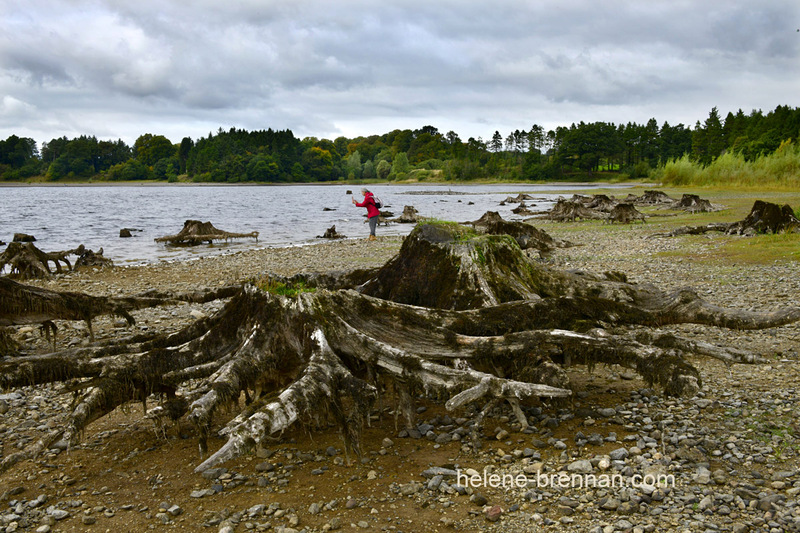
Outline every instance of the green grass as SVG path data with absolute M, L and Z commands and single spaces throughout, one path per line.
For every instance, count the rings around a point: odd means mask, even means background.
M 779 190 L 788 190 L 800 188 L 800 146 L 790 140 L 784 142 L 774 153 L 761 156 L 752 161 L 746 161 L 742 155 L 734 153 L 724 154 L 705 167 L 690 160 L 688 156 L 669 161 L 664 167 L 653 172 L 653 178 L 671 186 L 724 186 L 738 189 Z
M 676 216 L 649 218 L 645 225 L 606 224 L 601 221 L 579 221 L 570 223 L 534 222 L 534 225 L 568 240 L 573 233 L 576 241 L 590 234 L 631 232 L 634 239 L 645 238 L 654 233 L 664 233 L 683 226 L 699 226 L 714 222 L 730 223 L 744 219 L 750 212 L 755 201 L 762 200 L 780 205 L 789 204 L 796 212 L 800 211 L 800 190 L 782 190 L 778 189 L 758 190 L 719 186 L 667 187 L 651 184 L 642 184 L 631 188 L 621 189 L 587 189 L 579 192 L 586 195 L 601 194 L 623 198 L 630 193 L 639 196 L 646 190 L 657 189 L 676 199 L 687 193 L 696 194 L 716 205 L 723 206 L 724 210 L 708 213 L 690 213 L 645 207 L 639 209 L 646 214 L 672 214 Z M 672 237 L 681 243 L 679 249 L 657 253 L 659 257 L 671 260 L 679 259 L 723 266 L 734 263 L 760 265 L 783 261 L 800 261 L 800 234 L 759 235 L 751 237 L 729 236 L 714 231 L 704 235 Z
M 271 294 L 279 295 L 291 298 L 296 298 L 300 293 L 309 292 L 316 292 L 315 288 L 306 286 L 305 282 L 300 282 L 296 284 L 288 284 L 283 282 L 279 282 L 271 278 L 265 278 L 267 279 L 256 280 L 252 282 L 258 289 Z
M 455 242 L 465 242 L 480 235 L 478 233 L 474 228 L 460 224 L 457 222 L 439 219 L 437 218 L 429 218 L 419 224 L 425 224 L 437 226 L 447 229 L 454 236 Z

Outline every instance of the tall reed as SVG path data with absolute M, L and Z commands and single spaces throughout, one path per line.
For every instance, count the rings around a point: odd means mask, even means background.
M 718 157 L 709 165 L 705 167 L 689 159 L 688 155 L 669 161 L 651 175 L 666 185 L 681 186 L 725 186 L 758 188 L 793 188 L 800 187 L 800 145 L 789 140 L 783 142 L 774 153 L 761 156 L 752 161 L 746 161 L 742 155 L 737 153 L 726 153 Z

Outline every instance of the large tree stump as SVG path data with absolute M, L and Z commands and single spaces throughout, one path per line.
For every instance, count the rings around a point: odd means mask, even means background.
M 749 214 L 742 220 L 731 223 L 710 223 L 700 226 L 688 226 L 680 227 L 666 233 L 654 234 L 650 237 L 668 237 L 684 235 L 694 235 L 706 233 L 712 231 L 717 231 L 732 235 L 743 235 L 750 236 L 758 234 L 793 232 L 800 230 L 800 221 L 796 218 L 792 209 L 789 205 L 780 206 L 772 203 L 756 200 Z
M 625 200 L 640 206 L 655 206 L 672 205 L 679 201 L 671 197 L 662 191 L 654 190 L 646 190 L 642 196 L 638 197 L 631 195 Z
M 499 401 L 509 401 L 523 429 L 528 423 L 518 404 L 544 397 L 570 396 L 564 364 L 617 364 L 637 370 L 649 383 L 661 386 L 669 395 L 694 394 L 701 385 L 701 375 L 684 356 L 687 352 L 713 356 L 730 363 L 758 363 L 759 355 L 693 341 L 658 331 L 662 325 L 690 322 L 734 329 L 775 327 L 800 319 L 800 308 L 761 313 L 720 308 L 701 299 L 691 289 L 665 293 L 650 285 L 629 283 L 620 273 L 596 275 L 558 270 L 528 259 L 511 236 L 480 235 L 455 224 L 432 224 L 417 226 L 397 255 L 359 289 L 294 289 L 268 292 L 247 284 L 215 315 L 199 320 L 179 332 L 69 350 L 47 355 L 0 361 L 0 386 L 6 388 L 73 379 L 72 390 L 84 391 L 68 421 L 30 449 L 3 458 L 0 471 L 40 451 L 57 438 L 74 442 L 87 424 L 120 405 L 145 398 L 153 391 L 172 391 L 171 399 L 149 411 L 148 417 L 156 420 L 187 415 L 199 432 L 201 453 L 205 454 L 215 412 L 221 407 L 235 405 L 243 394 L 252 402 L 220 431 L 229 441 L 195 469 L 199 472 L 244 453 L 297 422 L 312 424 L 327 416 L 337 424 L 348 449 L 359 452 L 361 428 L 377 396 L 390 388 L 398 391 L 398 409 L 406 426 L 414 425 L 414 391 L 445 399 L 445 407 L 452 411 L 469 404 L 492 405 Z
M 733 223 L 726 229 L 726 233 L 731 234 L 743 235 L 748 234 L 763 234 L 770 233 L 774 234 L 786 232 L 796 232 L 800 227 L 800 221 L 795 217 L 794 212 L 789 205 L 778 206 L 777 204 L 757 200 L 751 209 L 751 212 L 743 220 Z
M 588 208 L 583 202 L 575 199 L 569 200 L 563 198 L 559 198 L 554 206 L 548 211 L 540 215 L 538 215 L 534 218 L 543 218 L 563 222 L 573 222 L 578 219 L 585 219 L 602 220 L 607 218 L 607 214 L 599 211 Z
M 714 206 L 713 206 L 709 200 L 700 198 L 698 195 L 692 194 L 684 194 L 681 199 L 674 204 L 669 208 L 686 211 L 691 213 L 702 212 L 710 212 L 717 211 L 720 209 Z
M 628 224 L 638 220 L 644 223 L 646 222 L 644 213 L 639 212 L 631 203 L 619 203 L 613 207 L 609 213 L 608 222 L 612 223 L 615 222 L 626 224 Z

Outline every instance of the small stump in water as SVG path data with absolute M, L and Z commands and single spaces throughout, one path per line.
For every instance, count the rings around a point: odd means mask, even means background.
M 338 239 L 345 238 L 345 235 L 341 234 L 336 231 L 335 225 L 333 225 L 325 231 L 323 235 L 319 236 L 318 234 L 317 238 L 332 239 Z
M 196 220 L 186 220 L 183 228 L 178 234 L 156 238 L 155 242 L 163 242 L 172 245 L 197 245 L 205 242 L 210 243 L 214 241 L 221 240 L 227 241 L 231 239 L 242 238 L 253 238 L 257 240 L 259 233 L 255 231 L 248 233 L 239 233 L 229 232 L 218 229 L 210 222 L 203 222 Z

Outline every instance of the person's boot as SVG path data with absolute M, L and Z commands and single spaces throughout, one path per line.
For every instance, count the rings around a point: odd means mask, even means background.
M 376 236 L 374 235 L 370 235 L 368 239 L 370 241 L 374 241 L 376 240 Z

